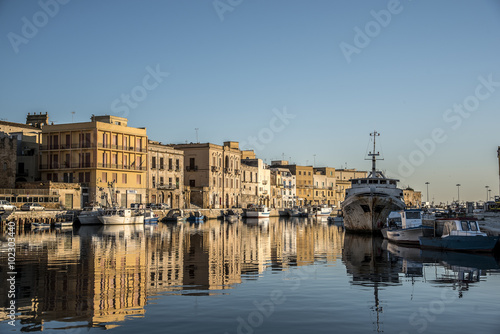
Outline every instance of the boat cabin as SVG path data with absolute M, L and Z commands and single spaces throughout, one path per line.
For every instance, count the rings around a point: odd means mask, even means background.
M 418 209 L 408 209 L 406 210 L 394 211 L 390 213 L 387 219 L 387 226 L 392 229 L 395 228 L 400 228 L 405 229 L 409 228 L 422 227 L 422 211 Z
M 478 221 L 472 218 L 465 218 L 463 219 L 445 220 L 443 227 L 443 233 L 442 237 L 450 236 L 487 236 L 487 234 L 480 231 Z

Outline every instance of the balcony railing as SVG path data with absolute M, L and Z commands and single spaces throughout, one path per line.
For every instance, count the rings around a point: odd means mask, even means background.
M 174 184 L 163 184 L 165 185 L 160 185 L 156 188 L 159 190 L 174 190 L 180 188 L 176 185 Z
M 198 170 L 198 166 L 186 166 L 186 171 L 196 171 Z

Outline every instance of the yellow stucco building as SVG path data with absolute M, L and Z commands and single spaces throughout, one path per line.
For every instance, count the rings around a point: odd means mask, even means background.
M 129 207 L 133 203 L 144 203 L 146 199 L 147 179 L 147 162 L 148 141 L 145 128 L 128 127 L 126 118 L 106 115 L 97 117 L 93 115 L 90 122 L 49 125 L 44 126 L 42 132 L 42 143 L 40 159 L 40 168 L 42 181 L 65 182 L 77 182 L 82 184 L 82 206 L 91 203 L 110 204 L 113 200 L 118 206 Z

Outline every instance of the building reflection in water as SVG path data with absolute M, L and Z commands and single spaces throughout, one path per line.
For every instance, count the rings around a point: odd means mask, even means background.
M 311 220 L 288 220 L 271 218 L 266 220 L 252 221 L 241 221 L 231 224 L 213 220 L 200 224 L 189 223 L 127 226 L 83 226 L 64 232 L 53 230 L 23 232 L 16 236 L 17 295 L 16 302 L 20 314 L 16 316 L 24 330 L 43 330 L 51 321 L 68 322 L 67 328 L 84 327 L 100 327 L 111 328 L 130 318 L 144 316 L 148 296 L 154 296 L 162 293 L 192 295 L 204 295 L 219 294 L 240 284 L 243 280 L 256 279 L 267 269 L 282 271 L 292 266 L 309 265 L 319 260 L 335 262 L 342 255 L 343 231 L 338 227 Z M 6 286 L 2 285 L 0 289 L 0 320 L 7 320 L 6 308 L 8 304 Z M 7 261 L 7 249 L 0 249 L 1 261 Z M 0 270 L 0 279 L 5 281 L 7 273 L 3 266 Z

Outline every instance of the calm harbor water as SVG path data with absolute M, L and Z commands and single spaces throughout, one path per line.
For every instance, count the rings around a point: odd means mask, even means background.
M 271 218 L 267 220 L 246 220 L 231 224 L 213 220 L 198 225 L 190 223 L 125 226 L 85 226 L 68 229 L 16 232 L 15 298 L 10 298 L 7 235 L 1 235 L 0 262 L 0 332 L 41 331 L 59 333 L 88 333 L 105 329 L 118 333 L 332 333 L 439 333 L 452 331 L 456 333 L 500 333 L 500 261 L 492 255 L 434 252 L 394 245 L 376 237 L 345 234 L 342 227 L 320 220 L 300 218 Z M 11 300 L 15 300 L 16 310 L 15 321 L 9 324 L 8 307 Z

